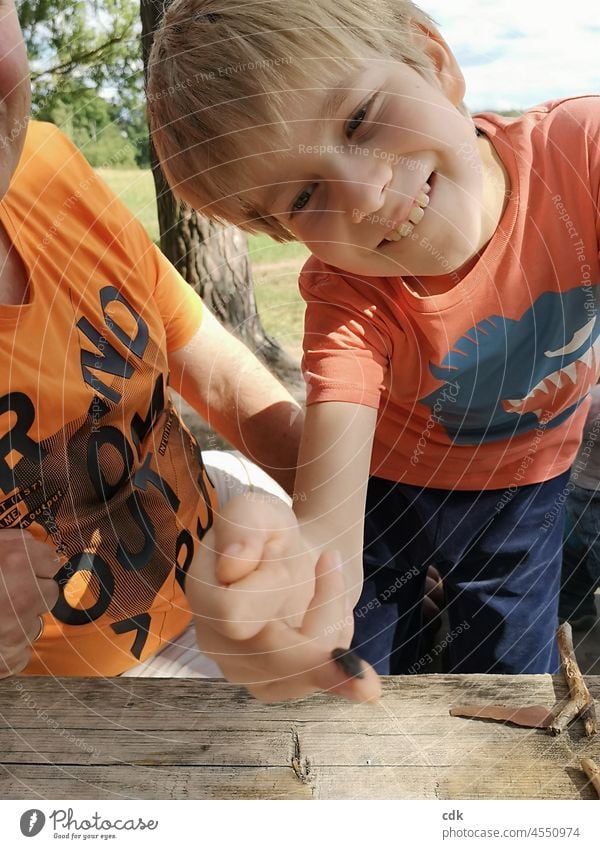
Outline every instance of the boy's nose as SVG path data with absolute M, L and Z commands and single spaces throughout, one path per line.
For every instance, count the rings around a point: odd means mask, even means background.
M 352 161 L 347 161 L 340 173 L 337 193 L 340 204 L 344 211 L 349 214 L 354 222 L 358 223 L 365 218 L 381 209 L 385 202 L 386 191 L 392 179 L 392 172 L 390 166 L 382 162 L 377 163 L 364 161 L 359 163 L 356 159 Z

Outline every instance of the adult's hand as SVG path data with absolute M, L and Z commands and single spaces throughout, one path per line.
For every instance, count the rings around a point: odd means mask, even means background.
M 23 670 L 29 661 L 32 651 L 32 644 L 40 634 L 43 624 L 42 615 L 52 609 L 58 598 L 58 586 L 52 579 L 60 567 L 60 561 L 52 547 L 37 541 L 28 531 L 8 529 L 0 531 L 0 678 L 8 677 Z
M 331 651 L 348 648 L 353 634 L 353 616 L 339 560 L 334 553 L 325 552 L 319 555 L 304 548 L 294 515 L 290 509 L 272 500 L 247 499 L 242 496 L 227 502 L 214 526 L 203 539 L 199 552 L 186 575 L 186 594 L 194 615 L 199 648 L 218 663 L 228 681 L 242 684 L 258 699 L 271 702 L 295 698 L 320 690 L 326 690 L 352 700 L 373 701 L 381 695 L 380 681 L 374 671 L 365 661 L 358 661 L 360 677 L 355 677 L 354 664 L 337 664 Z

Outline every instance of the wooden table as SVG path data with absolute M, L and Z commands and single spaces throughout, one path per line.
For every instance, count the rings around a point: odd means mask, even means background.
M 564 735 L 554 738 L 542 731 L 449 716 L 449 706 L 457 703 L 552 704 L 567 693 L 563 678 L 547 676 L 428 676 L 384 678 L 384 696 L 378 705 L 356 705 L 322 694 L 281 705 L 263 705 L 250 698 L 242 688 L 217 680 L 19 678 L 0 681 L 0 798 L 9 799 L 233 799 L 465 799 L 596 799 L 578 765 L 578 755 L 588 755 L 600 763 L 600 735 L 587 740 L 578 719 Z M 600 675 L 586 678 L 593 696 L 600 699 Z

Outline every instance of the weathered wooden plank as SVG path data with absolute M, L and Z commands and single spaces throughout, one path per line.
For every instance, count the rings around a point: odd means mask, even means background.
M 593 798 L 577 765 L 577 754 L 600 760 L 600 740 L 584 738 L 581 723 L 575 723 L 567 733 L 553 739 L 544 732 L 449 716 L 452 703 L 552 704 L 567 693 L 563 679 L 548 676 L 415 676 L 383 679 L 384 696 L 378 705 L 354 705 L 322 694 L 282 705 L 261 705 L 239 688 L 220 681 L 128 679 L 126 684 L 115 679 L 15 679 L 0 683 L 0 761 L 5 775 L 0 777 L 0 795 L 6 798 L 41 797 L 98 798 Z M 587 678 L 593 696 L 600 698 L 600 678 Z
M 264 730 L 210 729 L 191 732 L 166 732 L 160 736 L 154 733 L 130 731 L 116 735 L 113 731 L 94 730 L 79 733 L 82 744 L 43 730 L 31 729 L 27 736 L 6 730 L 0 732 L 0 748 L 3 762 L 27 764 L 64 763 L 84 765 L 132 763 L 143 765 L 226 765 L 265 766 L 290 765 L 297 745 L 314 766 L 355 765 L 460 766 L 467 762 L 477 764 L 492 761 L 496 763 L 506 759 L 537 762 L 543 757 L 562 764 L 578 741 L 570 736 L 549 737 L 544 731 L 497 725 L 492 729 L 488 723 L 469 722 L 470 727 L 455 730 L 449 717 L 416 734 L 399 733 L 389 734 L 375 727 L 370 733 L 357 732 L 351 726 L 343 730 L 330 725 L 291 725 L 285 733 L 281 727 L 275 731 Z M 577 748 L 600 761 L 600 740 L 580 738 Z
M 319 799 L 407 799 L 505 799 L 509 800 L 526 799 L 596 799 L 596 793 L 585 786 L 585 776 L 574 767 L 552 771 L 549 775 L 540 773 L 535 776 L 525 773 L 489 770 L 479 773 L 469 765 L 456 768 L 434 766 L 429 768 L 403 767 L 328 767 L 318 771 L 314 796 Z
M 117 768 L 69 766 L 60 767 L 19 765 L 2 765 L 0 772 L 0 797 L 4 799 L 177 799 L 314 799 L 314 791 L 310 784 L 299 778 L 291 767 L 260 768 L 202 767 L 197 768 L 183 767 L 168 770 L 124 764 Z
M 212 679 L 170 681 L 168 686 L 156 679 L 129 679 L 124 687 L 114 682 L 126 679 L 72 679 L 26 678 L 0 681 L 0 726 L 28 728 L 39 714 L 45 713 L 66 727 L 105 728 L 112 725 L 118 728 L 191 730 L 205 727 L 208 717 L 213 728 L 228 727 L 232 719 L 247 722 L 247 727 L 254 728 L 257 722 L 268 724 L 295 721 L 317 722 L 351 718 L 357 729 L 385 721 L 382 713 L 388 713 L 390 723 L 396 721 L 420 723 L 430 717 L 439 717 L 456 702 L 492 702 L 509 704 L 538 703 L 550 705 L 567 693 L 563 679 L 547 676 L 435 676 L 410 676 L 384 679 L 382 707 L 346 703 L 323 694 L 279 705 L 264 705 L 253 699 L 240 687 Z M 591 693 L 600 700 L 600 682 L 590 678 Z
M 291 726 L 286 732 L 281 726 L 275 730 L 260 731 L 228 729 L 166 732 L 162 734 L 129 730 L 117 734 L 112 730 L 79 731 L 83 745 L 45 730 L 31 729 L 26 737 L 7 730 L 0 731 L 0 750 L 3 762 L 20 763 L 67 763 L 83 765 L 133 763 L 144 765 L 230 765 L 263 766 L 290 765 L 294 752 L 294 736 Z
M 548 773 L 539 771 L 533 776 L 526 772 L 495 770 L 474 771 L 470 765 L 456 768 L 443 766 L 423 767 L 396 766 L 392 767 L 326 767 L 308 771 L 304 778 L 299 778 L 291 768 L 250 768 L 181 767 L 176 770 L 165 771 L 155 767 L 145 768 L 125 764 L 118 769 L 79 766 L 58 768 L 17 765 L 3 768 L 6 777 L 0 777 L 0 795 L 5 799 L 34 798 L 107 799 L 408 799 L 596 799 L 594 791 L 585 786 L 585 776 L 573 766 Z

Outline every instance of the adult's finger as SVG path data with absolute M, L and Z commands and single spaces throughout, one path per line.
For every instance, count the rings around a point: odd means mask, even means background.
M 59 596 L 59 587 L 55 580 L 51 579 L 41 578 L 38 581 L 38 585 L 45 613 L 45 610 L 51 611 L 57 603 Z
M 25 669 L 29 662 L 32 653 L 31 646 L 28 644 L 17 653 L 4 653 L 0 652 L 0 679 L 6 678 L 19 673 Z
M 215 558 L 214 552 L 201 547 L 199 561 L 190 569 L 186 582 L 186 591 L 193 610 L 207 625 L 231 640 L 248 640 L 257 635 L 267 623 L 285 616 L 289 619 L 295 614 L 298 620 L 292 624 L 299 625 L 313 594 L 314 574 L 307 567 L 306 578 L 295 586 L 285 557 L 281 558 L 281 549 L 266 546 L 264 553 L 266 560 L 244 578 L 224 587 L 216 577 Z
M 230 499 L 222 508 L 214 528 L 214 542 L 217 559 L 217 577 L 223 583 L 231 583 L 239 580 L 247 575 L 260 564 L 265 544 L 277 545 L 277 541 L 287 540 L 298 533 L 296 517 L 288 506 L 271 497 L 246 494 Z
M 51 578 L 59 571 L 62 561 L 51 546 L 36 539 L 29 531 L 22 529 L 6 529 L 0 531 L 0 571 L 9 569 L 14 566 L 22 568 L 24 563 L 29 565 L 33 574 L 41 578 Z
M 324 648 L 321 640 L 307 635 L 282 623 L 275 622 L 269 624 L 252 642 L 254 663 L 260 666 L 260 671 L 250 680 L 244 682 L 246 686 L 269 685 L 269 692 L 276 694 L 278 699 L 291 698 L 318 690 L 328 691 L 356 701 L 374 701 L 380 697 L 381 691 L 379 676 L 365 660 L 360 660 L 362 678 L 353 677 L 333 659 L 331 647 Z

